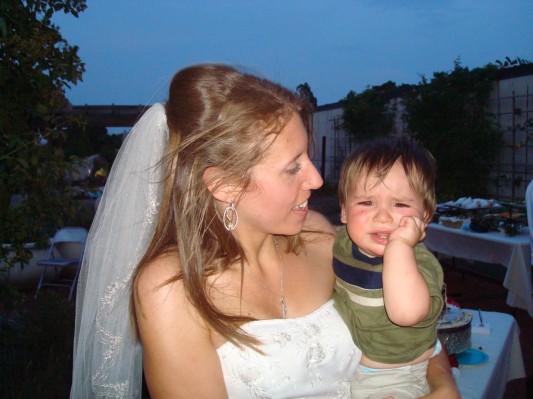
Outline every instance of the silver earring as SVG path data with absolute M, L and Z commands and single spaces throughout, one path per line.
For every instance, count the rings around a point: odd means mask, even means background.
M 225 209 L 224 211 L 223 218 L 223 224 L 227 231 L 232 231 L 236 228 L 238 221 L 238 216 L 237 211 L 233 203 L 229 203 Z

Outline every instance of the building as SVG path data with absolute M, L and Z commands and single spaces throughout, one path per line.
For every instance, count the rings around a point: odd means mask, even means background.
M 489 112 L 493 114 L 495 122 L 502 135 L 503 145 L 500 150 L 498 160 L 491 173 L 487 196 L 507 201 L 523 199 L 526 186 L 533 178 L 533 63 L 499 70 L 489 102 Z M 341 102 L 319 106 L 313 116 L 314 151 L 312 153 L 312 159 L 326 182 L 333 185 L 337 183 L 341 166 L 346 155 L 350 153 L 353 144 L 342 126 L 343 107 Z M 403 119 L 404 109 L 401 94 L 401 90 L 399 96 L 392 99 L 389 108 L 395 112 L 393 129 L 395 133 L 404 133 L 406 128 Z

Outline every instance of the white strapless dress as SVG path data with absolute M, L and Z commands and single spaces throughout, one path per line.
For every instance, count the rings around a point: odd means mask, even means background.
M 330 300 L 312 313 L 298 318 L 253 321 L 243 325 L 243 330 L 262 341 L 261 349 L 265 354 L 263 355 L 245 346 L 241 348 L 227 342 L 217 350 L 222 367 L 229 399 L 242 398 L 350 398 L 350 381 L 360 361 L 361 352 L 354 344 L 348 330 L 333 305 L 334 301 Z

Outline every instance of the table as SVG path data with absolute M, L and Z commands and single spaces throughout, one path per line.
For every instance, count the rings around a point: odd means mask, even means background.
M 456 380 L 463 399 L 497 399 L 503 397 L 507 382 L 512 380 L 526 377 L 522 353 L 519 338 L 519 328 L 514 318 L 510 315 L 502 313 L 482 311 L 483 323 L 491 325 L 491 334 L 476 333 L 474 328 L 472 334 L 472 348 L 481 348 L 489 357 L 488 362 L 478 366 L 459 367 L 459 375 Z M 479 325 L 478 311 L 464 309 L 473 315 L 472 326 Z
M 503 284 L 508 291 L 506 302 L 509 306 L 525 309 L 533 318 L 533 293 L 531 281 L 531 255 L 529 243 L 529 236 L 523 234 L 512 236 L 508 236 L 503 233 L 496 232 L 478 233 L 470 230 L 451 228 L 435 223 L 430 223 L 427 228 L 424 242 L 431 251 L 459 258 L 503 265 L 507 268 Z

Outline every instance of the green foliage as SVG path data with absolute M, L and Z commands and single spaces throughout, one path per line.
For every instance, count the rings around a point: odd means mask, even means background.
M 298 95 L 303 98 L 307 100 L 311 106 L 313 110 L 316 110 L 317 106 L 317 99 L 314 95 L 308 83 L 306 81 L 305 83 L 298 85 L 296 90 Z
M 78 48 L 67 43 L 51 20 L 54 13 L 59 11 L 76 16 L 86 8 L 85 0 L 1 0 L 0 5 L 0 94 L 0 185 L 0 243 L 11 243 L 15 253 L 8 256 L 8 251 L 4 247 L 0 251 L 0 260 L 8 265 L 29 260 L 29 253 L 22 248 L 22 244 L 29 241 L 44 242 L 56 228 L 65 224 L 75 211 L 72 197 L 62 183 L 67 165 L 63 150 L 66 129 L 69 121 L 61 117 L 61 111 L 67 103 L 64 93 L 65 88 L 80 81 L 85 68 L 77 54 Z M 12 202 L 17 196 L 20 200 L 16 206 Z
M 111 166 L 122 143 L 122 139 L 120 135 L 109 135 L 106 128 L 98 126 L 93 126 L 85 124 L 78 124 L 69 128 L 69 133 L 66 139 L 64 151 L 67 157 L 77 156 L 78 157 L 85 157 L 98 154 L 107 160 Z
M 527 65 L 532 63 L 531 61 L 523 59 L 519 57 L 512 59 L 509 57 L 505 57 L 505 61 L 497 60 L 495 62 L 499 69 L 510 68 L 511 68 L 515 66 L 523 65 Z
M 352 137 L 356 141 L 362 141 L 373 138 L 390 134 L 393 126 L 393 114 L 389 111 L 388 104 L 392 94 L 397 88 L 395 83 L 389 81 L 382 85 L 369 88 L 360 94 L 350 91 L 345 99 L 342 100 L 343 106 L 343 127 Z
M 501 145 L 501 136 L 488 113 L 488 101 L 492 88 L 496 67 L 492 65 L 471 70 L 460 66 L 460 62 L 456 61 L 452 72 L 435 72 L 430 82 L 425 77 L 405 101 L 407 122 L 412 135 L 425 145 L 436 158 L 438 166 L 437 195 L 440 200 L 453 199 L 467 195 L 479 195 L 486 192 L 487 177 L 495 161 Z

